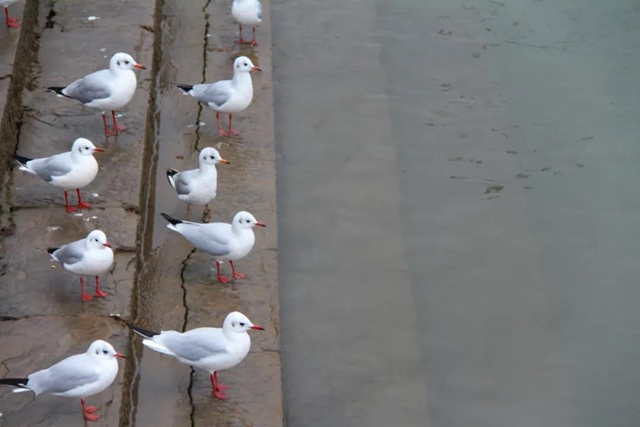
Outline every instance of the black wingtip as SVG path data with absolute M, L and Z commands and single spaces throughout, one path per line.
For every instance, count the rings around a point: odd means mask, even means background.
M 187 93 L 193 89 L 193 85 L 176 85 L 185 92 Z
M 154 336 L 159 335 L 159 333 L 155 332 L 135 326 L 131 323 L 123 319 L 120 314 L 110 314 L 109 316 L 123 323 L 134 332 L 143 337 L 144 338 L 151 338 Z
M 17 162 L 23 165 L 26 165 L 26 163 L 32 160 L 32 159 L 17 155 L 18 154 L 14 154 L 13 157 Z
M 179 173 L 180 172 L 174 169 L 167 169 L 166 173 L 167 177 L 172 177 Z
M 47 247 L 47 252 L 50 254 L 52 254 L 60 248 L 54 247 L 49 247 L 48 249 Z
M 62 92 L 66 87 L 48 87 L 47 90 L 53 92 L 54 92 L 60 95 L 65 96 Z
M 184 221 L 180 220 L 174 218 L 167 214 L 163 213 L 161 213 L 161 216 L 166 220 L 173 225 L 179 224 L 183 222 Z
M 3 378 L 1 379 L 0 380 L 0 385 L 5 385 L 22 388 L 27 388 L 26 386 L 28 383 L 28 378 Z

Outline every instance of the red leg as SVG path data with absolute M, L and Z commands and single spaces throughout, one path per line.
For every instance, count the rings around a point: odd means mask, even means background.
M 65 189 L 64 193 L 65 199 L 66 209 L 68 213 L 76 212 L 77 210 L 77 208 L 69 205 L 68 197 L 68 193 Z
M 213 395 L 217 398 L 221 400 L 227 400 L 228 398 L 224 393 L 224 391 L 219 387 L 221 386 L 217 381 L 217 372 L 214 372 L 214 373 L 210 375 L 210 379 L 212 387 Z
M 123 131 L 127 130 L 127 127 L 125 126 L 119 126 L 117 125 L 116 114 L 114 110 L 112 110 L 113 130 L 117 134 L 118 131 Z
M 18 18 L 10 18 L 9 15 L 9 11 L 7 6 L 5 6 L 6 26 L 9 28 L 18 28 L 20 27 Z
M 83 301 L 89 301 L 93 299 L 92 295 L 88 294 L 85 293 L 84 286 L 84 277 L 81 276 L 80 278 L 81 290 L 81 297 Z
M 220 268 L 220 262 L 216 261 L 217 275 L 219 282 L 223 283 L 227 283 L 231 280 L 228 277 L 224 276 L 221 275 Z
M 83 412 L 83 418 L 89 421 L 97 421 L 100 417 L 94 413 L 99 409 L 97 407 L 93 406 L 86 406 L 85 403 L 84 399 L 81 399 L 81 401 Z
M 239 44 L 244 44 L 247 42 L 243 39 L 242 34 L 242 27 L 243 26 L 239 25 L 239 38 L 236 43 Z
M 79 189 L 76 189 L 78 200 L 78 206 L 77 204 L 78 209 L 89 208 L 91 207 L 91 205 L 87 203 L 83 203 L 81 198 L 81 194 Z
M 232 269 L 234 279 L 243 279 L 247 276 L 245 274 L 237 273 L 235 270 L 234 266 L 233 261 L 229 261 Z
M 108 295 L 107 293 L 100 290 L 99 280 L 99 276 L 95 276 L 96 282 L 96 287 L 95 294 L 92 296 L 97 297 L 101 297 L 103 298 L 107 296 Z
M 228 131 L 230 135 L 235 136 L 239 135 L 242 132 L 233 129 L 232 124 L 232 114 L 229 114 L 229 129 Z
M 105 135 L 106 137 L 113 136 L 117 135 L 117 131 L 115 130 L 112 131 L 108 129 L 105 113 L 103 111 L 102 115 L 104 127 Z
M 253 33 L 253 38 L 251 42 L 250 43 L 251 46 L 256 46 L 258 45 L 256 39 L 256 28 L 255 25 L 252 29 Z
M 228 136 L 227 132 L 223 130 L 221 124 L 220 125 L 220 120 L 219 113 L 216 113 L 216 118 L 218 127 L 219 135 L 224 137 Z
M 217 375 L 217 371 L 215 371 L 213 375 L 215 380 L 216 388 L 221 391 L 223 391 L 227 390 L 231 388 L 231 386 L 226 384 L 220 383 L 218 381 Z

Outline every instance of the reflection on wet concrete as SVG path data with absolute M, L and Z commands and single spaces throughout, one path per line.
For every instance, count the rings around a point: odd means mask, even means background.
M 636 426 L 637 422 L 640 336 L 637 305 L 638 247 L 634 233 L 640 222 L 634 188 L 639 179 L 637 129 L 639 62 L 636 47 L 640 9 L 635 1 L 590 2 L 556 1 L 378 1 L 342 2 L 278 2 L 274 12 L 278 70 L 276 82 L 277 131 L 282 157 L 279 167 L 284 382 L 290 426 L 359 425 L 391 425 L 385 417 L 396 414 L 413 382 L 400 379 L 399 392 L 376 406 L 365 404 L 386 376 L 373 362 L 378 354 L 393 345 L 394 355 L 386 355 L 387 368 L 399 354 L 419 363 L 414 377 L 426 390 L 422 417 L 397 416 L 394 425 Z M 353 176 L 370 149 L 390 141 L 393 153 L 369 180 L 357 181 Z M 419 347 L 415 353 L 391 343 L 415 324 L 398 321 L 397 314 L 416 318 L 415 336 Z M 370 98 L 386 102 L 375 123 L 361 122 L 364 109 L 371 115 Z M 369 86 L 369 99 L 361 97 L 361 84 L 378 68 L 384 83 Z M 379 313 L 381 335 L 359 322 L 370 310 Z M 322 321 L 322 327 L 300 333 L 296 328 L 301 319 Z M 366 62 L 363 51 L 380 47 L 379 56 Z M 388 183 L 397 180 L 397 194 L 380 185 L 381 175 Z M 410 284 L 409 297 L 399 302 L 397 293 L 405 292 L 403 278 Z M 361 252 L 377 254 L 377 259 L 363 264 Z M 370 336 L 378 338 L 374 350 L 363 344 Z M 394 263 L 394 257 L 406 257 L 407 264 Z M 321 380 L 308 373 L 323 369 Z M 398 203 L 395 219 L 388 206 Z M 350 133 L 347 125 L 357 126 L 359 133 Z M 394 289 L 392 296 L 381 293 L 380 289 Z M 369 140 L 358 145 L 360 134 Z M 388 133 L 380 130 L 387 119 Z

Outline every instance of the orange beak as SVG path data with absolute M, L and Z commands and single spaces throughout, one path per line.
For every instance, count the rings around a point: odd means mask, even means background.
M 219 162 L 222 163 L 226 164 L 230 164 L 230 162 L 225 159 L 220 159 Z
M 111 248 L 111 245 L 108 243 L 104 243 L 103 246 Z
M 255 66 L 251 68 L 253 69 L 251 70 L 258 71 L 262 71 L 259 67 Z
M 136 63 L 136 64 L 132 66 L 135 68 L 145 70 L 146 68 L 146 67 L 140 64 Z
M 258 221 L 257 223 L 256 221 L 256 225 L 261 227 L 265 227 L 267 226 L 263 223 Z
M 106 151 L 102 148 L 97 147 L 92 151 L 97 152 L 104 152 Z
M 255 325 L 255 324 L 250 328 L 256 330 L 260 330 L 264 331 L 264 328 L 258 325 Z
M 115 357 L 118 358 L 126 359 L 126 358 L 123 354 L 119 353 L 116 353 Z

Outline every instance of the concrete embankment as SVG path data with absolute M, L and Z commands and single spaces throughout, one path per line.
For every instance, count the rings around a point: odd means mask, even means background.
M 268 17 L 258 33 L 260 46 L 244 50 L 233 44 L 236 33 L 226 2 L 194 2 L 135 0 L 120 5 L 109 2 L 49 2 L 31 0 L 11 7 L 12 16 L 22 16 L 21 30 L 0 28 L 0 137 L 0 171 L 3 175 L 0 270 L 3 294 L 0 304 L 0 376 L 22 376 L 82 350 L 94 339 L 105 339 L 129 356 L 112 388 L 89 399 L 101 407 L 102 425 L 174 426 L 223 425 L 282 426 L 282 413 L 278 324 L 276 215 L 270 36 Z M 269 228 L 256 230 L 257 242 L 252 255 L 237 264 L 248 279 L 223 286 L 213 279 L 210 257 L 196 251 L 181 237 L 167 231 L 160 211 L 184 218 L 185 208 L 167 186 L 165 168 L 187 169 L 197 165 L 197 149 L 214 145 L 231 164 L 219 167 L 219 194 L 212 206 L 213 221 L 229 221 L 238 210 L 249 210 Z M 207 374 L 199 371 L 192 375 L 189 368 L 141 347 L 120 324 L 107 316 L 115 312 L 150 329 L 189 329 L 220 324 L 228 311 L 240 310 L 268 330 L 254 335 L 252 351 L 242 366 L 221 374 L 222 381 L 233 385 L 226 403 L 212 399 Z M 104 138 L 99 112 L 44 91 L 47 86 L 62 85 L 106 65 L 112 53 L 126 51 L 149 69 L 138 74 L 138 91 L 119 119 L 130 128 L 116 138 Z M 31 175 L 9 168 L 14 151 L 26 157 L 39 157 L 66 151 L 76 137 L 86 137 L 108 152 L 97 155 L 101 168 L 96 180 L 82 192 L 93 208 L 71 215 L 64 210 L 62 192 Z M 175 88 L 175 83 L 198 83 L 230 77 L 232 60 L 244 53 L 265 71 L 254 77 L 254 102 L 247 112 L 234 118 L 234 124 L 244 132 L 237 139 L 218 138 L 213 114 Z M 92 229 L 103 229 L 117 252 L 112 272 L 102 278 L 103 287 L 110 295 L 105 299 L 81 303 L 77 278 L 49 262 L 46 248 L 82 238 Z M 6 388 L 0 391 L 0 425 L 57 426 L 80 425 L 80 403 L 51 396 L 12 395 Z

